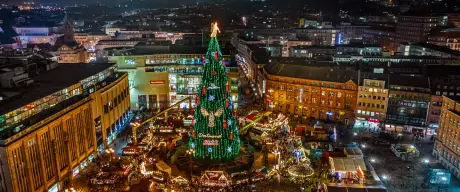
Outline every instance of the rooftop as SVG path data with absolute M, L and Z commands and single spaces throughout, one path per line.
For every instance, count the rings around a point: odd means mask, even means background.
M 427 77 L 413 76 L 394 75 L 390 75 L 389 80 L 389 81 L 391 85 L 395 85 L 411 87 L 426 88 L 430 88 L 429 82 Z
M 174 45 L 153 45 L 139 44 L 132 48 L 125 49 L 125 51 L 129 52 L 129 55 L 140 55 L 161 54 L 206 54 L 208 48 L 206 47 L 196 46 Z M 221 51 L 223 55 L 230 55 L 232 49 L 228 48 L 221 48 Z M 117 47 L 119 48 L 115 48 L 103 49 L 106 51 L 113 51 L 120 50 L 123 48 Z M 109 53 L 110 56 L 113 53 Z
M 34 129 L 35 128 L 39 128 L 41 123 L 46 124 L 50 120 L 54 119 L 53 115 L 60 113 L 64 114 L 71 110 L 62 110 L 68 108 L 75 108 L 89 101 L 90 101 L 89 94 L 88 92 L 83 92 L 83 94 L 77 95 L 69 98 L 51 107 L 41 111 L 12 126 L 10 126 L 0 131 L 0 140 L 3 140 L 0 143 L 4 145 L 10 141 L 17 139 L 26 135 L 33 130 L 26 130 L 35 125 Z M 102 81 L 97 83 L 95 87 L 98 89 L 100 89 L 118 79 L 124 73 L 114 73 L 107 77 Z M 5 142 L 8 138 L 10 140 Z M 109 68 L 112 65 L 108 65 Z M 17 134 L 22 134 L 18 136 Z M 16 135 L 17 137 L 12 137 Z
M 32 84 L 25 88 L 1 89 L 0 88 L 0 92 L 7 93 L 16 93 L 16 95 L 8 99 L 6 99 L 0 102 L 1 107 L 0 110 L 0 114 L 4 114 L 21 107 L 31 103 L 44 97 L 50 95 L 67 87 L 71 85 L 75 84 L 84 79 L 100 72 L 114 65 L 115 64 L 109 63 L 99 63 L 97 64 L 60 64 L 57 68 L 45 73 L 44 73 L 31 78 L 36 82 Z
M 408 43 L 403 43 L 401 44 L 408 45 L 413 45 L 422 47 L 431 49 L 437 51 L 449 54 L 456 56 L 460 56 L 460 51 L 456 51 L 451 49 L 447 47 L 437 45 L 423 42 L 418 42 L 420 43 L 412 43 L 414 44 Z
M 299 59 L 290 58 L 286 59 L 279 59 L 265 66 L 266 72 L 272 75 L 283 76 L 297 78 L 317 80 L 324 81 L 344 83 L 351 80 L 357 84 L 358 80 L 358 71 L 343 67 L 338 65 L 334 65 L 329 62 L 324 62 L 324 65 L 317 61 L 310 61 L 313 63 L 306 63 L 305 60 Z
M 458 66 L 452 65 L 427 65 L 426 68 L 426 72 L 428 77 L 445 77 L 447 78 L 449 76 L 459 76 L 460 74 L 460 70 L 457 69 L 459 69 Z

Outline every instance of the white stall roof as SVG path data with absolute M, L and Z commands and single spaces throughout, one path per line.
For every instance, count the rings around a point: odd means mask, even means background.
M 331 168 L 335 170 L 337 172 L 353 172 L 357 170 L 359 166 L 362 169 L 360 170 L 367 171 L 364 160 L 359 158 L 334 158 L 330 157 Z
M 346 147 L 345 149 L 344 147 L 344 152 L 347 157 L 352 157 L 363 158 L 363 154 L 361 150 L 357 147 Z

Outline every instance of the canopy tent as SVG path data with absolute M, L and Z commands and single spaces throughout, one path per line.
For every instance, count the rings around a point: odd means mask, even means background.
M 332 171 L 335 172 L 356 172 L 358 169 L 359 166 L 362 171 L 367 171 L 364 160 L 359 158 L 346 158 L 336 157 L 338 158 L 329 157 L 329 161 L 331 168 Z
M 349 158 L 363 158 L 363 154 L 361 150 L 357 147 L 348 147 L 344 148 L 344 154 Z

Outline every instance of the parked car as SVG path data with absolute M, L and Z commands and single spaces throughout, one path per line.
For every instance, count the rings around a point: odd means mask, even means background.
M 372 143 L 375 145 L 388 146 L 390 145 L 390 142 L 383 140 L 376 140 Z

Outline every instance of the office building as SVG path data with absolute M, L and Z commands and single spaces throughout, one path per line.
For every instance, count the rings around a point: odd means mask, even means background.
M 303 59 L 295 58 L 281 58 L 269 64 L 264 67 L 265 83 L 263 91 L 264 95 L 264 102 L 266 110 L 288 114 L 299 117 L 303 120 L 315 119 L 320 120 L 340 122 L 347 124 L 354 124 L 358 87 L 358 71 L 345 69 L 335 66 L 330 65 L 328 66 L 311 64 L 307 65 Z
M 428 130 L 432 130 L 432 132 L 438 128 L 439 120 L 442 108 L 442 104 L 443 96 L 454 98 L 460 98 L 460 81 L 458 77 L 460 73 L 458 70 L 458 66 L 446 65 L 428 65 L 425 70 L 426 74 L 429 79 L 431 92 L 431 100 L 427 120 L 427 124 Z
M 447 96 L 442 96 L 442 106 L 439 123 L 439 126 L 433 151 L 432 153 L 444 168 L 450 171 L 454 175 L 458 178 L 460 178 L 460 170 L 459 166 L 460 162 L 460 144 L 459 131 L 458 127 L 460 127 L 460 105 L 459 101 L 452 99 Z
M 340 32 L 340 30 L 333 28 L 302 28 L 298 29 L 294 29 L 294 33 L 295 32 L 297 37 L 302 38 L 306 38 L 310 40 L 312 45 L 329 46 L 333 46 L 337 44 L 341 41 Z
M 101 64 L 96 65 L 63 64 L 54 69 L 31 78 L 40 84 L 30 84 L 26 87 L 16 87 L 7 89 L 9 94 L 4 94 L 1 102 L 0 119 L 0 128 L 1 157 L 2 163 L 0 189 L 7 192 L 28 191 L 62 191 L 65 185 L 69 184 L 72 179 L 97 156 L 97 145 L 107 146 L 109 137 L 115 134 L 126 124 L 129 111 L 129 95 L 127 74 L 116 72 L 114 64 Z
M 369 27 L 371 26 L 363 25 L 354 25 L 351 23 L 341 22 L 340 25 L 338 25 L 336 26 L 339 31 L 340 29 L 340 33 L 338 39 L 338 44 L 348 44 L 354 42 L 362 42 L 365 29 L 371 28 Z
M 451 29 L 446 29 L 439 31 L 430 33 L 427 40 L 428 43 L 433 44 L 444 47 L 448 47 L 453 50 L 458 51 L 460 51 L 460 29 L 456 28 L 449 28 Z
M 196 46 L 156 45 L 144 42 L 142 42 L 134 47 L 123 49 L 118 48 L 110 49 L 104 49 L 109 60 L 117 64 L 119 71 L 127 72 L 129 75 L 129 81 L 131 89 L 131 105 L 133 109 L 147 108 L 148 109 L 165 108 L 182 100 L 198 93 L 201 80 L 202 67 L 203 61 L 207 48 Z M 238 99 L 238 69 L 232 62 L 229 49 L 222 48 L 222 52 L 229 76 L 228 80 L 232 99 L 237 107 Z M 183 108 L 189 106 L 188 102 L 183 102 L 180 107 Z M 193 100 L 192 106 L 195 106 L 195 100 Z
M 447 47 L 428 43 L 420 42 L 418 43 L 401 43 L 399 47 L 399 51 L 401 55 L 408 56 L 430 56 L 439 58 L 452 59 L 460 59 L 460 51 L 453 50 Z
M 385 122 L 387 109 L 388 105 L 388 96 L 389 92 L 388 90 L 388 86 L 384 80 L 364 79 L 362 86 L 359 86 L 358 93 L 356 112 L 356 116 L 355 127 L 378 128 Z
M 378 56 L 382 55 L 382 48 L 378 45 L 373 44 L 351 43 L 352 44 L 347 44 L 332 46 L 299 46 L 291 47 L 290 52 L 290 57 L 299 57 L 312 58 L 319 57 L 342 56 Z
M 390 75 L 389 80 L 389 97 L 385 125 L 385 129 L 389 131 L 404 132 L 412 133 L 413 132 L 420 132 L 425 133 L 426 129 L 426 121 L 430 99 L 430 89 L 429 82 L 427 77 L 415 76 Z
M 421 42 L 426 41 L 427 37 L 432 29 L 438 26 L 440 22 L 440 17 L 437 16 L 427 15 L 426 12 L 411 11 L 407 11 L 402 15 L 398 16 L 398 19 L 396 23 L 396 38 L 397 42 Z

